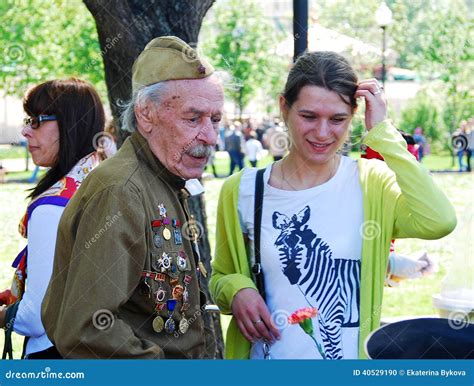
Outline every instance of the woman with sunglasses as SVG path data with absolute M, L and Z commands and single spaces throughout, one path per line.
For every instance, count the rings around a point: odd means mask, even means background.
M 302 55 L 291 69 L 280 102 L 281 113 L 288 129 L 290 148 L 287 156 L 262 170 L 248 169 L 229 178 L 222 187 L 217 214 L 216 250 L 210 287 L 214 299 L 222 312 L 234 315 L 227 331 L 226 358 L 321 359 L 363 359 L 365 338 L 380 324 L 384 279 L 387 273 L 390 239 L 413 237 L 427 239 L 441 238 L 452 231 L 456 223 L 455 213 L 449 202 L 426 171 L 407 150 L 405 140 L 387 119 L 386 99 L 382 88 L 375 79 L 358 81 L 354 70 L 345 58 L 333 52 L 315 52 Z M 357 108 L 357 98 L 365 103 L 365 125 L 368 131 L 363 142 L 382 155 L 386 162 L 364 159 L 356 160 L 340 155 L 339 151 L 347 138 L 352 118 Z
M 33 161 L 36 165 L 49 168 L 45 175 L 31 191 L 30 198 L 26 213 L 20 223 L 20 232 L 27 240 L 27 246 L 14 261 L 15 273 L 11 291 L 7 292 L 8 298 L 3 300 L 4 305 L 0 310 L 0 326 L 7 330 L 4 354 L 11 353 L 11 331 L 26 336 L 24 350 L 27 359 L 61 358 L 46 335 L 41 319 L 41 303 L 50 278 L 53 264 L 57 230 L 61 216 L 66 205 L 86 177 L 99 163 L 97 151 L 105 121 L 104 110 L 99 97 L 92 84 L 73 78 L 65 80 L 52 80 L 33 87 L 25 96 L 23 106 L 26 116 L 22 133 L 26 138 Z

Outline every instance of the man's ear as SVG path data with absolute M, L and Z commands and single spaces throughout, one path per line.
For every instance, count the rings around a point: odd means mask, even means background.
M 151 134 L 154 126 L 153 121 L 153 115 L 154 111 L 148 102 L 143 104 L 135 106 L 134 111 L 137 123 L 137 125 L 140 130 L 144 135 Z

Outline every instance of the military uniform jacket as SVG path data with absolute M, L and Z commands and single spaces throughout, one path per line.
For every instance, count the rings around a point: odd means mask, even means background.
M 89 175 L 66 208 L 59 226 L 52 277 L 42 307 L 42 319 L 48 336 L 64 358 L 200 358 L 204 350 L 204 338 L 199 286 L 192 242 L 185 234 L 188 217 L 183 203 L 186 199 L 185 181 L 169 172 L 152 153 L 145 139 L 138 133 L 134 133 L 115 156 L 104 162 Z M 180 327 L 188 327 L 185 332 L 180 331 Z

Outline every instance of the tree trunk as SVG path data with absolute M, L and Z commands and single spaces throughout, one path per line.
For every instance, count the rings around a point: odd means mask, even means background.
M 105 77 L 112 114 L 118 126 L 122 104 L 131 98 L 131 69 L 134 61 L 149 41 L 156 37 L 170 35 L 177 36 L 192 46 L 196 45 L 200 28 L 204 16 L 215 0 L 125 0 L 114 2 L 107 0 L 83 0 L 85 4 L 95 19 L 105 70 Z M 223 342 L 219 314 L 206 312 L 204 316 L 206 341 L 206 351 L 205 358 L 223 358 Z M 191 199 L 190 208 L 198 222 L 203 225 L 205 231 L 200 240 L 201 253 L 203 262 L 209 273 L 211 256 L 209 242 L 207 236 L 206 216 L 203 198 Z M 209 298 L 208 281 L 209 276 L 201 282 L 204 291 Z M 125 138 L 125 133 L 120 131 L 119 145 Z

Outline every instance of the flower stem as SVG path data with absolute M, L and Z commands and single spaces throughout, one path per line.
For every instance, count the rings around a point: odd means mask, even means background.
M 313 335 L 309 334 L 308 334 L 313 340 L 315 342 L 316 346 L 317 347 L 319 352 L 322 357 L 322 359 L 326 359 L 325 353 L 324 352 L 321 346 L 318 342 Z

